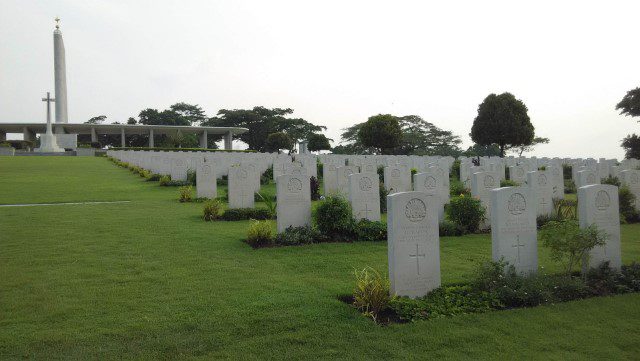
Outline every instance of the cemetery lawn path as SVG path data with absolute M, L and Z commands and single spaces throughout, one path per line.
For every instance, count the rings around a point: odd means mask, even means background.
M 527 309 L 493 312 L 380 327 L 337 299 L 338 295 L 351 293 L 354 269 L 369 266 L 385 271 L 387 266 L 386 244 L 357 242 L 253 250 L 242 242 L 249 222 L 205 222 L 200 219 L 202 204 L 177 203 L 177 189 L 146 181 L 102 158 L 64 157 L 0 157 L 0 204 L 131 200 L 131 203 L 21 207 L 0 207 L 0 359 L 244 359 L 515 359 L 563 360 L 568 359 L 637 359 L 640 351 L 640 293 L 598 298 Z M 475 235 L 440 239 L 443 283 L 466 281 L 478 260 L 491 258 L 490 235 Z M 623 263 L 640 260 L 640 225 L 622 225 Z M 551 261 L 546 250 L 540 249 L 540 263 L 545 272 L 555 272 L 560 268 Z

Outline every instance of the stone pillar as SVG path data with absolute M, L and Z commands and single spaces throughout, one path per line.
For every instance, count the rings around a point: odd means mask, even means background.
M 153 148 L 155 146 L 154 143 L 154 130 L 151 128 L 149 131 L 149 143 L 148 143 L 150 148 Z
M 61 32 L 57 24 L 54 34 L 54 69 L 55 91 L 55 123 L 68 123 L 67 108 L 67 96 L 66 73 L 65 50 Z
M 6 132 L 2 131 L 0 131 L 0 141 L 6 141 Z
M 200 137 L 200 147 L 205 149 L 207 148 L 208 140 L 208 135 L 207 130 L 203 130 L 203 132 Z
M 224 136 L 224 149 L 227 150 L 232 150 L 232 134 L 229 130 Z
M 91 127 L 91 143 L 98 142 L 98 139 L 96 131 L 94 127 Z
M 23 127 L 23 140 L 28 141 L 34 141 L 35 139 L 35 134 L 30 130 L 26 127 Z
M 121 147 L 126 147 L 125 128 L 121 128 Z

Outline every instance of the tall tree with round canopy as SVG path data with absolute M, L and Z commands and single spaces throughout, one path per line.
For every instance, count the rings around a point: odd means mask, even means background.
M 478 114 L 474 121 L 470 135 L 473 141 L 478 145 L 487 146 L 493 144 L 497 144 L 500 149 L 501 157 L 504 157 L 505 150 L 516 146 L 530 145 L 534 140 L 535 130 L 527 113 L 528 109 L 522 101 L 517 99 L 511 94 L 507 92 L 499 95 L 491 94 L 478 106 Z

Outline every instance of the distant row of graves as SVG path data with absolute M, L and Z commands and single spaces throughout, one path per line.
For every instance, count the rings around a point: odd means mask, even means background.
M 260 176 L 271 167 L 276 185 L 278 233 L 290 227 L 311 225 L 310 177 L 317 177 L 318 163 L 322 163 L 322 175 L 325 195 L 338 194 L 350 201 L 354 218 L 379 221 L 381 217 L 378 167 L 384 167 L 383 182 L 387 192 L 387 214 L 389 273 L 392 293 L 403 296 L 419 297 L 440 286 L 440 255 L 438 223 L 444 218 L 444 206 L 449 202 L 451 169 L 455 159 L 451 157 L 399 156 L 296 155 L 294 159 L 288 155 L 265 153 L 223 153 L 128 151 L 108 151 L 109 156 L 159 174 L 171 176 L 172 180 L 186 180 L 188 171 L 195 171 L 198 197 L 215 198 L 217 194 L 217 178 L 228 176 L 228 208 L 254 208 L 254 193 L 260 191 Z M 602 178 L 617 177 L 640 199 L 640 160 L 627 159 L 619 163 L 615 160 L 540 158 L 489 158 L 460 158 L 459 178 L 485 208 L 486 220 L 482 226 L 491 229 L 493 259 L 506 261 L 522 273 L 536 272 L 538 268 L 536 217 L 553 213 L 553 200 L 564 198 L 564 165 L 572 165 L 572 178 L 578 189 L 579 221 L 581 228 L 594 224 L 608 235 L 606 244 L 591 251 L 589 262 L 593 266 L 607 260 L 613 268 L 621 267 L 620 226 L 617 185 L 599 184 Z M 506 179 L 506 169 L 509 169 L 509 178 L 521 185 L 512 187 L 500 187 L 500 182 Z

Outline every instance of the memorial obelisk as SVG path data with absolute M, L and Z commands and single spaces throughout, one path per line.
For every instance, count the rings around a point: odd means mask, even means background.
M 66 69 L 65 56 L 65 49 L 61 31 L 59 29 L 59 23 L 60 19 L 56 16 L 56 26 L 53 34 L 54 42 L 54 67 L 55 89 L 55 123 L 68 123 L 67 102 Z

